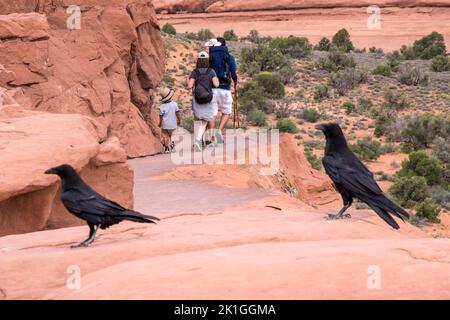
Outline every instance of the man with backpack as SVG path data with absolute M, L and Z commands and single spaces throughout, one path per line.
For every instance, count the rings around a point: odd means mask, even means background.
M 218 109 L 221 113 L 221 118 L 216 138 L 216 143 L 223 143 L 223 137 L 222 132 L 233 111 L 233 99 L 231 91 L 231 86 L 233 82 L 235 90 L 237 89 L 238 78 L 237 75 L 237 66 L 235 58 L 230 54 L 224 38 L 217 38 L 217 42 L 214 42 L 214 45 L 209 47 L 210 54 L 210 65 L 219 79 L 219 88 L 213 88 L 214 98 L 217 104 Z M 214 126 L 209 128 L 213 130 Z

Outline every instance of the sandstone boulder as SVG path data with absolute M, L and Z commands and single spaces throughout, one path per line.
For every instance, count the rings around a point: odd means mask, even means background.
M 54 114 L 22 109 L 18 104 L 0 107 L 0 151 L 2 155 L 0 159 L 0 236 L 8 234 L 21 233 L 77 225 L 84 223 L 73 217 L 63 208 L 58 197 L 59 178 L 43 174 L 46 169 L 65 163 L 70 164 L 79 171 L 86 180 L 100 192 L 126 206 L 131 207 L 133 203 L 133 173 L 126 163 L 125 152 L 120 145 L 117 138 L 107 140 L 107 133 L 104 127 L 97 122 L 83 115 L 71 114 Z
M 62 1 L 36 1 L 18 0 L 9 4 L 1 3 L 0 8 L 0 23 L 0 85 L 10 88 L 20 88 L 23 92 L 16 101 L 28 109 L 46 111 L 54 113 L 76 113 L 90 116 L 106 128 L 108 136 L 117 136 L 128 157 L 137 157 L 156 153 L 160 151 L 159 135 L 152 98 L 153 91 L 162 79 L 164 67 L 162 39 L 152 3 L 148 1 L 139 1 L 123 0 L 119 1 L 83 0 L 77 2 L 80 9 L 80 29 L 68 30 L 67 25 L 68 19 L 77 12 L 65 12 L 68 6 Z

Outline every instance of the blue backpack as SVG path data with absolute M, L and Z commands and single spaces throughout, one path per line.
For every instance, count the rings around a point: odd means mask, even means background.
M 221 83 L 231 83 L 231 76 L 228 64 L 230 58 L 230 54 L 226 46 L 220 46 L 216 47 L 210 47 L 210 65 L 216 73 Z

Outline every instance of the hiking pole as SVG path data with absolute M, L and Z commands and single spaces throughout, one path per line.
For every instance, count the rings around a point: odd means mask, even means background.
M 238 127 L 240 126 L 239 122 L 238 109 L 238 96 L 237 87 L 237 83 L 234 83 L 234 90 L 233 109 L 233 129 L 236 129 L 236 121 L 238 125 Z

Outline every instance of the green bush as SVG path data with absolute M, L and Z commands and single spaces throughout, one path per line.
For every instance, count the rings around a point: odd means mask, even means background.
M 436 204 L 434 204 L 431 198 L 427 198 L 421 203 L 417 204 L 416 209 L 416 216 L 422 218 L 426 218 L 429 222 L 436 223 L 440 223 L 439 215 L 441 210 L 440 206 Z
M 253 109 L 249 114 L 247 119 L 250 123 L 251 124 L 256 126 L 263 127 L 267 126 L 267 117 L 265 113 L 261 110 Z
M 256 76 L 252 79 L 256 82 L 256 84 L 262 88 L 264 93 L 266 97 L 273 99 L 279 99 L 285 96 L 285 88 L 281 80 L 279 75 L 275 73 L 266 72 L 262 72 Z
M 408 108 L 410 107 L 410 103 L 409 101 L 403 93 L 399 91 L 391 89 L 389 89 L 385 92 L 384 97 L 384 101 L 382 105 L 383 108 L 390 110 L 394 110 L 396 111 Z
M 307 38 L 303 37 L 290 36 L 286 38 L 282 37 L 276 38 L 270 42 L 270 47 L 277 49 L 281 51 L 283 55 L 287 55 L 293 58 L 301 58 L 305 57 L 309 55 L 312 49 L 312 47 Z
M 322 57 L 318 59 L 317 63 L 317 67 L 320 69 L 330 71 L 328 72 L 333 72 L 347 68 L 352 68 L 356 66 L 355 60 L 350 56 L 342 52 L 337 51 L 333 51 L 328 53 L 326 57 Z
M 319 102 L 329 97 L 329 89 L 328 85 L 324 84 L 320 84 L 316 86 L 315 85 L 313 96 L 315 101 L 318 102 Z
M 370 97 L 363 95 L 359 97 L 358 98 L 358 108 L 359 112 L 365 112 L 371 110 L 373 106 L 373 103 Z
M 293 82 L 295 78 L 296 72 L 290 65 L 286 65 L 278 71 L 278 73 L 283 84 L 285 85 L 289 84 Z
M 380 64 L 376 66 L 376 67 L 372 72 L 372 74 L 377 75 L 387 76 L 387 77 L 391 75 L 392 74 L 392 70 L 390 66 L 391 65 L 385 64 Z
M 406 85 L 411 85 L 415 86 L 420 85 L 426 85 L 428 84 L 429 76 L 426 74 L 422 74 L 422 72 L 419 68 L 414 66 L 410 64 L 407 64 L 400 67 L 398 73 L 399 71 L 398 78 L 399 82 Z
M 350 90 L 354 88 L 358 85 L 367 81 L 367 77 L 365 73 L 357 70 L 354 68 L 346 68 L 346 69 L 339 71 L 336 73 L 331 75 L 329 82 L 330 86 L 336 89 L 337 93 L 342 96 L 346 94 Z
M 450 188 L 445 186 L 434 186 L 430 188 L 430 192 L 433 202 L 439 205 L 447 210 L 450 210 Z
M 331 42 L 328 38 L 324 37 L 323 37 L 315 47 L 315 50 L 322 51 L 330 51 L 331 47 Z
M 263 92 L 261 87 L 257 86 L 255 83 L 250 81 L 246 83 L 243 87 L 239 89 L 240 91 L 240 111 L 244 114 L 248 114 L 255 109 L 260 110 L 266 113 L 271 112 L 271 105 L 267 98 L 265 97 L 265 93 Z
M 364 137 L 366 138 L 358 139 L 356 143 L 357 144 L 350 145 L 350 149 L 354 152 L 363 160 L 374 160 L 378 159 L 380 155 L 380 151 L 381 143 L 368 137 Z
M 406 117 L 403 121 L 405 124 L 401 131 L 401 135 L 402 149 L 407 152 L 428 148 L 436 137 L 443 137 L 444 139 L 448 139 L 450 130 L 450 117 L 443 117 L 427 113 L 417 116 L 417 115 Z
M 401 55 L 404 60 L 411 60 L 416 59 L 416 56 L 412 47 L 410 46 L 403 45 L 400 50 Z
M 263 71 L 269 71 L 271 72 L 280 70 L 288 64 L 288 59 L 278 48 L 268 47 L 270 46 L 263 44 L 258 45 L 258 46 L 250 48 L 244 47 L 241 51 L 241 60 L 240 67 L 241 71 L 250 75 L 250 71 L 254 74 Z
M 336 46 L 338 50 L 344 52 L 348 52 L 354 49 L 354 47 L 352 41 L 350 40 L 350 36 L 347 30 L 345 29 L 341 29 L 333 36 L 332 40 L 332 44 Z
M 447 136 L 446 138 L 439 136 L 433 139 L 433 155 L 440 160 L 443 164 L 447 164 L 447 166 L 450 170 L 450 137 Z
M 407 207 L 412 207 L 419 202 L 423 202 L 426 198 L 430 197 L 427 184 L 425 177 L 411 176 L 413 177 L 404 177 L 398 178 L 390 188 L 389 191 L 399 203 L 401 205 Z
M 303 109 L 300 115 L 301 118 L 308 122 L 315 123 L 321 118 L 321 114 L 316 109 L 312 108 L 307 108 Z
M 307 160 L 313 169 L 317 170 L 321 170 L 322 166 L 321 160 L 318 156 L 313 153 L 311 149 L 305 149 L 305 155 Z
M 287 118 L 279 118 L 277 122 L 277 129 L 281 132 L 292 133 L 294 134 L 299 132 L 299 130 L 296 125 L 291 119 Z
M 198 40 L 198 36 L 197 33 L 191 32 L 186 32 L 185 35 L 186 38 L 190 40 Z
M 161 30 L 165 33 L 167 34 L 176 35 L 176 33 L 177 33 L 175 28 L 172 24 L 168 23 L 164 24 L 164 25 Z
M 163 81 L 166 85 L 170 87 L 174 85 L 175 81 L 175 79 L 168 74 L 166 72 L 163 76 Z
M 208 29 L 201 29 L 197 34 L 197 39 L 201 41 L 205 41 L 211 39 L 215 37 L 213 33 Z
M 439 72 L 450 71 L 450 58 L 446 56 L 442 55 L 436 55 L 432 60 L 431 66 L 431 70 L 435 72 Z
M 387 62 L 387 66 L 388 64 L 391 69 L 391 70 L 396 72 L 397 71 L 401 61 L 405 59 L 399 51 L 394 51 L 394 52 L 386 54 Z
M 418 151 L 414 151 L 410 153 L 408 159 L 403 161 L 401 170 L 397 174 L 398 177 L 408 177 L 417 176 L 424 177 L 428 185 L 438 185 L 442 183 L 443 168 L 441 165 L 439 160 L 431 157 L 423 149 Z
M 347 115 L 351 115 L 350 114 L 355 112 L 356 111 L 356 107 L 353 103 L 349 101 L 345 101 L 342 106 L 344 108 Z
M 387 114 L 381 114 L 379 115 L 378 115 L 375 121 L 375 127 L 374 134 L 376 137 L 380 137 L 387 134 L 389 130 L 389 128 L 393 121 L 392 117 Z
M 249 40 L 249 41 L 254 43 L 258 43 L 260 42 L 260 38 L 259 33 L 257 30 L 251 30 L 248 37 L 247 36 L 247 40 Z
M 238 41 L 238 37 L 235 33 L 234 30 L 228 30 L 223 33 L 223 38 L 227 41 Z
M 414 55 L 419 58 L 424 59 L 431 59 L 436 56 L 441 55 L 445 55 L 446 51 L 445 41 L 443 35 L 437 32 L 432 32 L 432 33 L 414 42 L 413 47 Z

